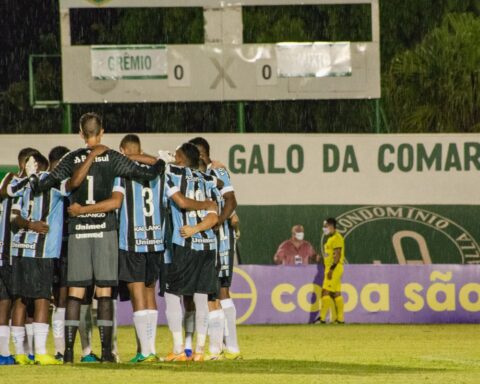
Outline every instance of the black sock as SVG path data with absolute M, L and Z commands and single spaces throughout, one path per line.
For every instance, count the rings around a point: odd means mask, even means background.
M 82 300 L 76 297 L 69 296 L 67 301 L 65 317 L 65 343 L 66 351 L 70 351 L 73 352 L 77 330 L 79 325 L 80 313 L 80 308 Z
M 112 345 L 113 323 L 113 303 L 111 297 L 98 297 L 97 319 L 97 323 L 99 330 L 101 342 L 102 350 L 102 356 L 107 356 L 111 355 L 112 351 Z

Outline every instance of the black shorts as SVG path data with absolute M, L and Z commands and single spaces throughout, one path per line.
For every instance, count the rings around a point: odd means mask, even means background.
M 54 271 L 54 259 L 48 258 L 14 257 L 13 256 L 12 271 L 12 292 L 15 297 L 29 298 L 34 299 L 51 299 Z
M 60 257 L 59 259 L 55 259 L 54 266 L 54 276 L 53 285 L 55 289 L 57 289 L 67 287 L 67 273 L 68 267 L 66 253 L 65 256 Z
M 159 292 L 159 296 L 164 297 L 164 295 L 166 291 L 166 286 L 168 274 L 168 268 L 170 264 L 170 261 L 166 262 L 167 255 L 170 258 L 167 254 L 167 252 L 171 255 L 171 252 L 165 250 L 162 254 L 162 256 L 160 262 L 160 269 L 158 278 Z
M 9 265 L 5 265 L 0 267 L 0 300 L 12 300 L 12 267 Z
M 119 280 L 118 286 L 116 290 L 117 296 L 113 296 L 113 291 L 112 294 L 112 298 L 114 299 L 118 299 L 122 302 L 129 301 L 131 300 L 130 294 L 127 283 L 125 281 Z
M 161 260 L 163 257 L 163 252 L 141 253 L 132 252 L 121 250 L 119 250 L 119 280 L 123 281 L 127 283 L 141 282 L 147 285 L 155 284 L 159 276 Z
M 200 293 L 212 295 L 217 293 L 218 273 L 215 266 L 216 262 L 216 251 L 196 251 L 182 246 L 174 245 L 173 252 L 172 263 L 168 265 L 166 284 L 166 292 L 178 295 L 185 295 L 190 296 L 196 293 Z

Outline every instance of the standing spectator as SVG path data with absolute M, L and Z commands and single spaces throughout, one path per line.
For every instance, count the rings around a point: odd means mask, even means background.
M 301 225 L 296 225 L 291 229 L 292 237 L 289 239 L 281 243 L 274 257 L 275 264 L 292 265 L 299 265 L 313 263 L 316 259 L 316 252 L 312 245 L 308 241 L 304 240 L 304 227 Z

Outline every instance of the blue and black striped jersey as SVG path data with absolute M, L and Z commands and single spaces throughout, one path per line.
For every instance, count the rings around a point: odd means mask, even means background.
M 48 191 L 41 193 L 34 194 L 28 183 L 23 189 L 16 190 L 16 186 L 13 182 L 9 191 L 15 191 L 14 196 L 19 198 L 12 208 L 20 211 L 23 218 L 33 221 L 43 221 L 48 224 L 49 230 L 47 234 L 42 234 L 29 230 L 20 229 L 14 236 L 11 242 L 11 252 L 13 257 L 58 258 L 60 255 L 63 231 L 64 213 L 64 198 L 66 193 L 60 185 L 56 188 L 52 188 Z M 41 172 L 39 175 L 40 180 L 44 179 L 48 176 L 48 172 Z M 19 181 L 17 185 L 23 182 Z
M 188 198 L 199 201 L 203 201 L 213 198 L 213 189 L 216 188 L 217 182 L 216 178 L 191 169 L 186 167 L 181 167 L 173 165 L 169 165 L 166 170 L 165 177 L 165 187 L 164 201 L 166 205 L 169 199 L 176 193 L 180 192 Z M 196 226 L 207 214 L 206 210 L 198 211 L 189 211 L 181 209 L 170 199 L 170 206 L 172 225 L 172 243 L 178 245 L 185 247 L 189 247 L 194 250 L 217 250 L 217 241 L 215 233 L 212 229 L 202 232 L 196 234 L 190 238 L 185 239 L 180 235 L 180 230 L 184 225 Z
M 225 204 L 225 200 L 223 198 L 224 195 L 229 192 L 234 192 L 234 189 L 231 183 L 229 174 L 227 170 L 223 168 L 213 168 L 210 163 L 205 173 L 211 176 L 215 177 L 223 182 L 223 186 L 221 190 L 216 189 L 214 196 L 219 208 L 220 214 L 223 209 Z M 220 258 L 224 257 L 228 257 L 228 253 L 230 249 L 230 235 L 232 232 L 229 220 L 225 220 L 223 224 L 219 227 L 217 236 L 218 242 L 218 249 Z
M 110 198 L 116 177 L 123 177 L 138 180 L 151 180 L 163 173 L 165 163 L 161 159 L 153 166 L 149 168 L 142 167 L 116 151 L 108 150 L 102 155 L 97 157 L 91 167 L 86 178 L 76 190 L 72 192 L 70 199 L 71 203 L 77 203 L 84 206 Z M 90 232 L 93 237 L 96 233 L 117 230 L 117 220 L 114 212 L 80 215 L 69 220 L 69 234 L 85 233 L 86 238 Z M 39 183 L 39 189 L 43 191 L 72 176 L 75 167 L 85 161 L 91 150 L 87 148 L 81 148 L 65 155 L 49 176 Z
M 159 176 L 150 181 L 138 182 L 126 179 L 121 179 L 115 186 L 117 191 L 122 191 L 124 196 L 122 206 L 120 210 L 119 248 L 126 251 L 141 253 L 150 252 L 159 252 L 164 251 L 165 227 L 165 212 L 163 202 L 163 190 L 164 188 L 163 177 Z
M 10 264 L 10 254 L 11 232 L 10 219 L 11 213 L 11 209 L 14 201 L 12 197 L 6 197 L 4 198 L 0 198 L 0 266 Z M 12 175 L 7 174 L 4 178 L 0 184 L 0 190 L 11 176 Z M 14 176 L 10 181 L 15 181 L 19 179 Z

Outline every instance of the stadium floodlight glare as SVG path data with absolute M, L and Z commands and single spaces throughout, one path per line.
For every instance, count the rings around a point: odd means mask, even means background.
M 230 1 L 208 0 L 184 0 L 180 2 L 171 0 L 60 0 L 63 95 L 64 103 L 219 101 L 322 99 L 379 99 L 380 95 L 379 11 L 378 0 L 306 0 L 299 4 L 294 0 L 246 0 Z M 109 8 L 203 7 L 205 44 L 163 45 L 161 41 L 154 45 L 71 46 L 70 8 Z M 275 44 L 243 44 L 243 30 L 242 7 L 254 6 L 317 5 L 341 5 L 369 4 L 371 9 L 371 42 L 279 42 Z

